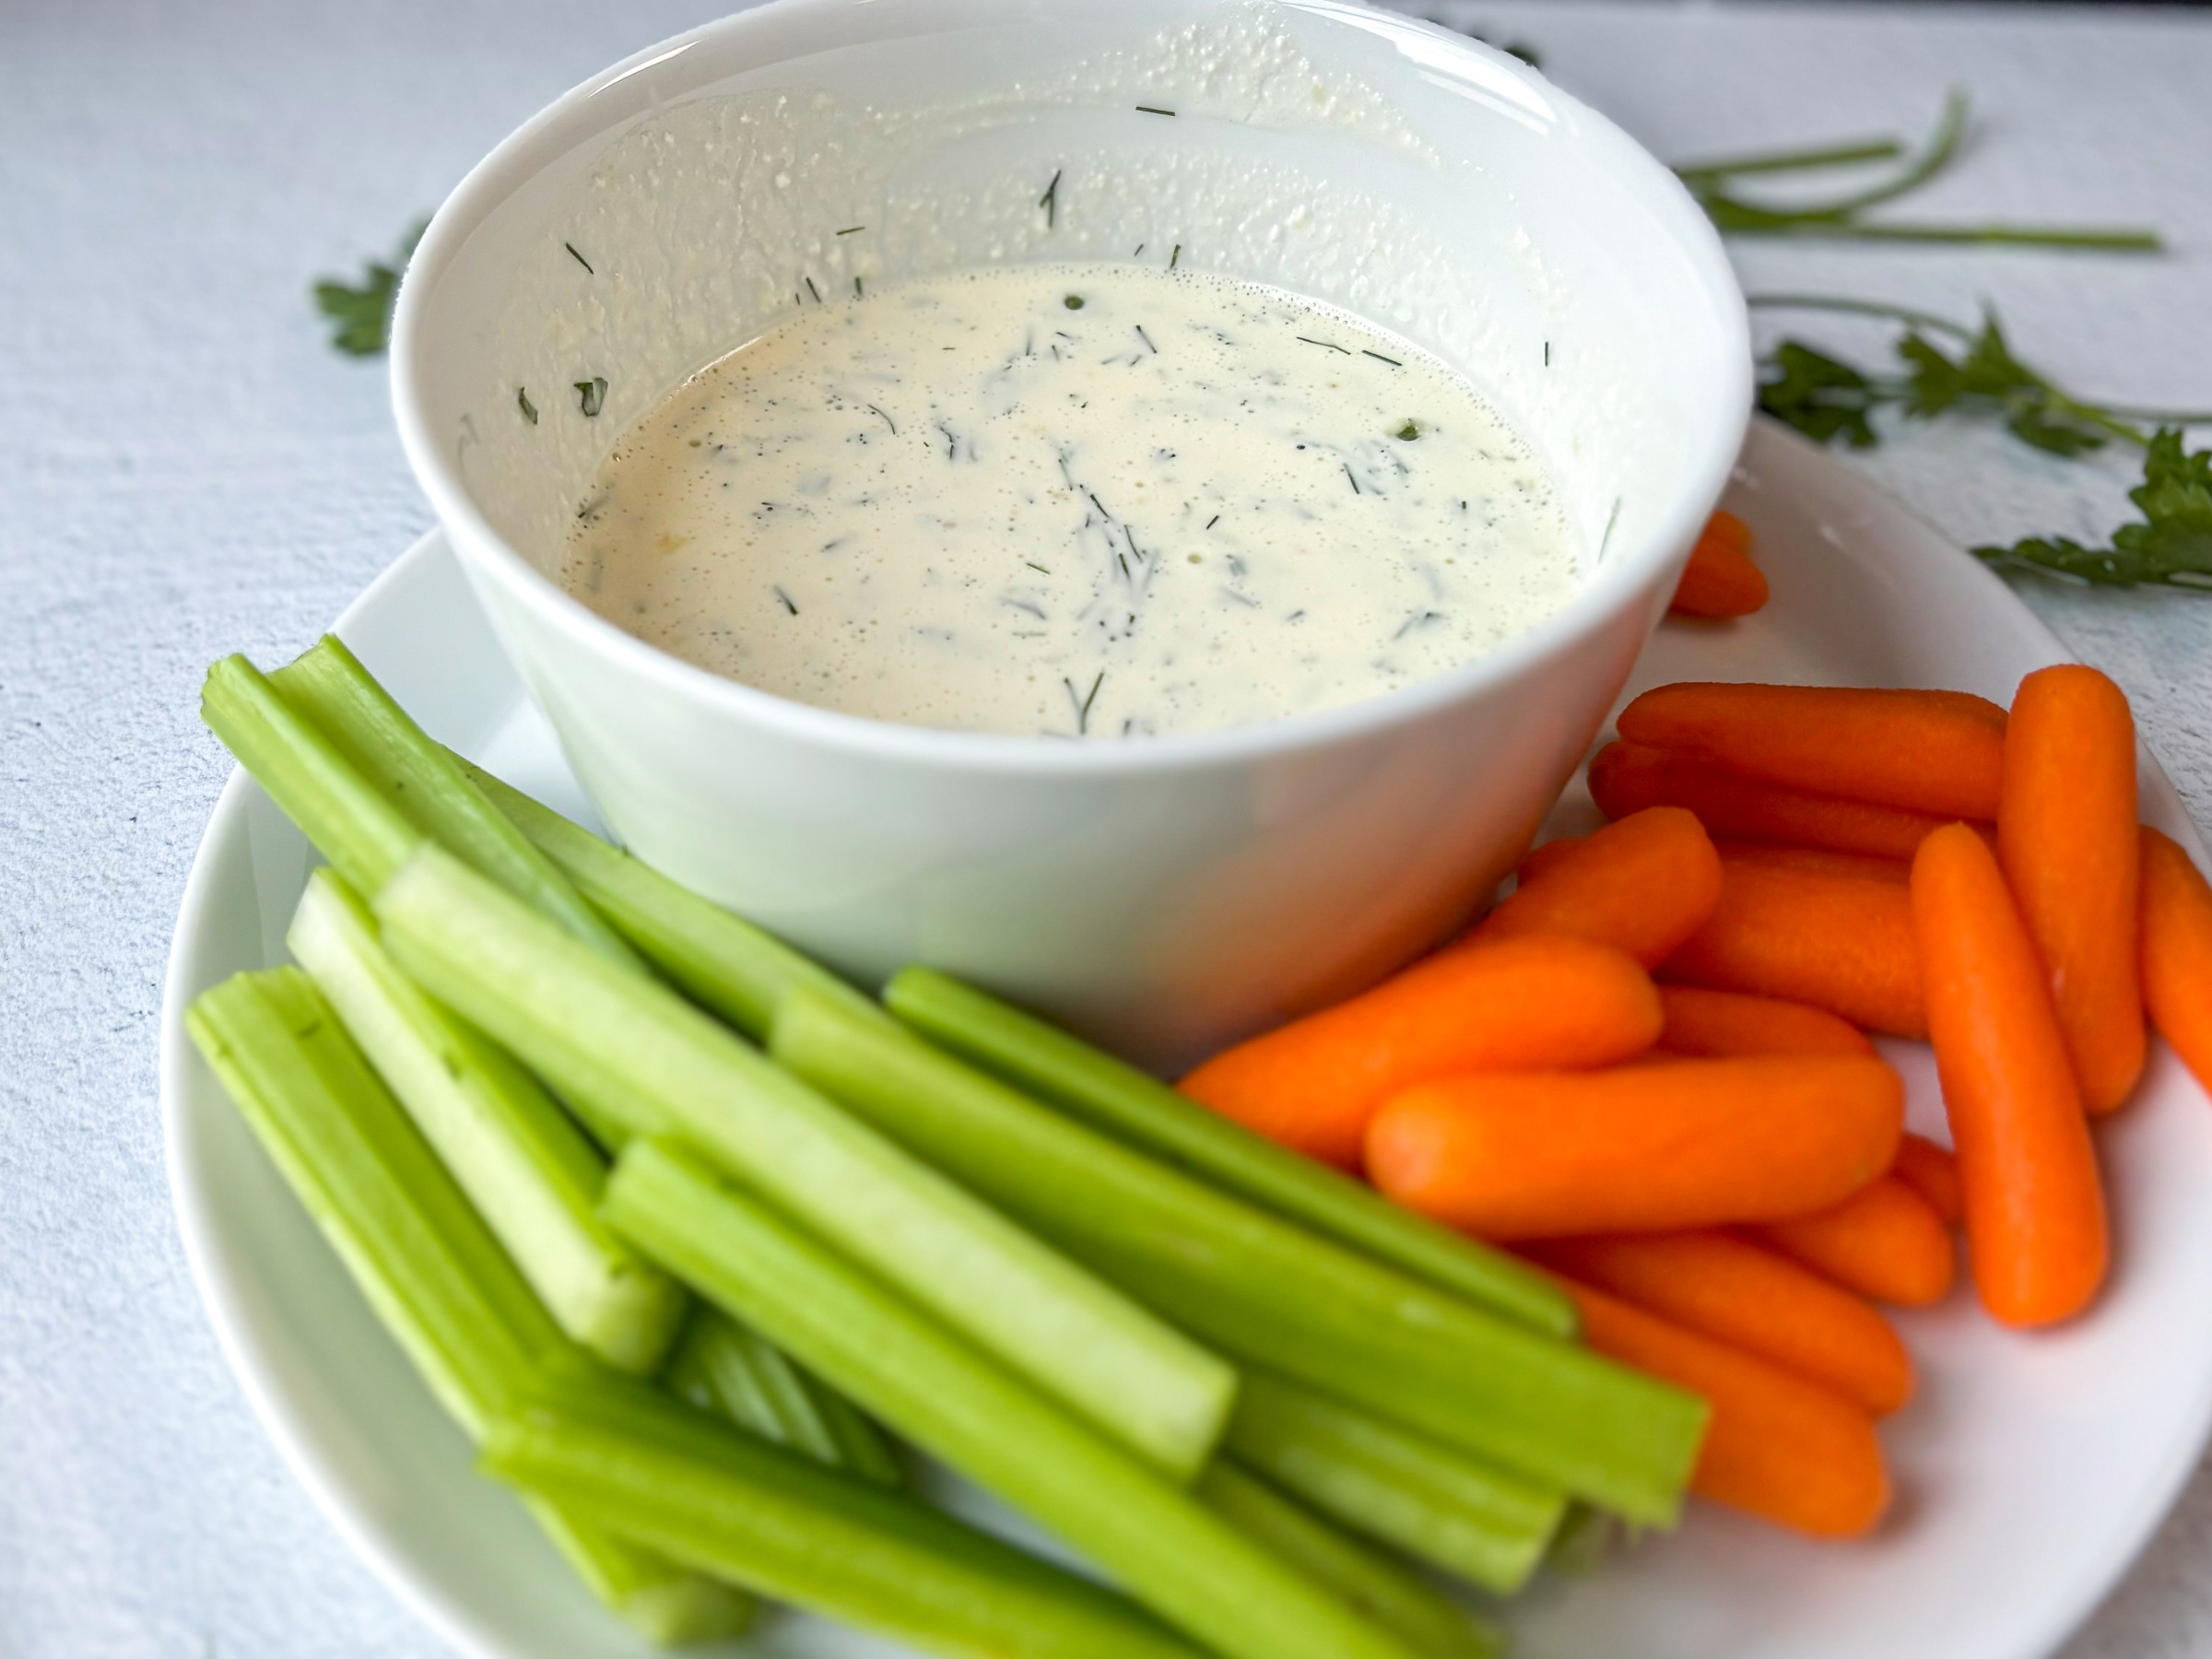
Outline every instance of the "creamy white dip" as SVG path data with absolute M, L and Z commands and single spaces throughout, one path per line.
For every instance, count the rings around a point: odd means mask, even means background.
M 776 695 L 858 715 L 935 727 L 1065 737 L 1122 737 L 1216 728 L 1331 707 L 1384 693 L 1481 655 L 1557 608 L 1579 580 L 1562 512 L 1529 451 L 1466 382 L 1414 347 L 1345 312 L 1258 284 L 1145 265 L 1005 266 L 822 299 L 677 386 L 619 439 L 581 504 L 561 576 L 571 592 L 618 625 L 695 664 Z

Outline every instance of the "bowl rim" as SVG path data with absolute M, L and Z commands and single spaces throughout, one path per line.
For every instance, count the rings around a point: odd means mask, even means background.
M 1106 778 L 1170 773 L 1327 749 L 1406 725 L 1499 687 L 1619 622 L 1671 559 L 1679 562 L 1730 477 L 1751 415 L 1753 374 L 1747 307 L 1717 231 L 1676 176 L 1617 124 L 1500 50 L 1426 21 L 1333 0 L 1277 0 L 1287 8 L 1346 19 L 1371 33 L 1400 29 L 1437 36 L 1466 59 L 1535 84 L 1674 241 L 1704 284 L 1722 338 L 1714 367 L 1728 402 L 1741 407 L 1677 473 L 1683 482 L 1641 539 L 1593 571 L 1567 602 L 1494 650 L 1401 688 L 1327 709 L 1124 743 L 1072 742 L 1037 735 L 975 732 L 908 724 L 809 705 L 723 677 L 635 636 L 573 598 L 514 547 L 487 519 L 426 419 L 420 360 L 435 283 L 477 228 L 554 159 L 542 151 L 556 137 L 562 154 L 590 135 L 571 132 L 595 96 L 634 75 L 680 56 L 703 41 L 757 27 L 761 17 L 840 7 L 849 0 L 775 0 L 723 17 L 640 50 L 563 93 L 508 135 L 466 174 L 431 218 L 403 277 L 392 324 L 391 394 L 404 453 L 465 568 L 497 582 L 510 597 L 584 651 L 668 697 L 694 702 L 796 745 L 934 770 L 999 775 L 1040 773 Z

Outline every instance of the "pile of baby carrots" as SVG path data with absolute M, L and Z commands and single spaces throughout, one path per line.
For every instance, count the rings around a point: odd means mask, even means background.
M 2010 708 L 1950 691 L 1684 683 L 1636 698 L 1588 771 L 1606 828 L 1530 853 L 1512 893 L 1460 940 L 1363 994 L 1219 1053 L 1182 1079 L 1185 1092 L 1282 1143 L 1366 1177 L 1398 1203 L 1524 1253 L 1571 1290 L 1593 1347 L 1706 1396 L 1714 1413 L 1694 1484 L 1701 1494 L 1817 1535 L 1858 1535 L 1879 1521 L 1891 1488 L 1874 1424 L 1912 1395 L 1912 1359 L 1877 1305 L 1924 1306 L 1952 1288 L 1960 1224 L 1975 1289 L 1993 1317 L 2020 1328 L 2061 1323 L 2091 1304 L 2109 1266 L 2106 1207 L 2090 1123 L 2124 1104 L 2146 1061 L 2146 1017 L 2212 1088 L 2212 888 L 2173 841 L 2137 823 L 2136 731 L 2124 695 L 2096 670 L 2064 665 L 2027 676 Z M 1932 1041 L 1955 1152 L 1903 1130 L 1903 1088 L 1865 1033 Z

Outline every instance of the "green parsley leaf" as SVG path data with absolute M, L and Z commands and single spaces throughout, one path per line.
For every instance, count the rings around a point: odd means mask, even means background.
M 1842 434 L 1854 448 L 1872 448 L 1878 441 L 1867 419 L 1868 412 L 1889 395 L 1860 371 L 1799 342 L 1782 341 L 1763 363 L 1757 402 L 1760 409 L 1818 442 L 1826 444 Z
M 2185 452 L 2179 429 L 2160 429 L 2147 449 L 2144 483 L 2129 493 L 2144 519 L 2117 528 L 2110 549 L 2090 549 L 2068 538 L 2027 538 L 2009 547 L 1985 547 L 1973 550 L 1985 560 L 2000 567 L 2028 569 L 2099 585 L 2154 584 L 2212 591 L 2212 450 Z
M 401 276 L 429 222 L 420 220 L 404 239 L 391 265 L 371 261 L 365 265 L 362 281 L 357 285 L 328 277 L 314 282 L 312 291 L 318 311 L 334 324 L 331 343 L 338 351 L 359 358 L 382 355 L 387 347 L 390 320 L 396 300 Z

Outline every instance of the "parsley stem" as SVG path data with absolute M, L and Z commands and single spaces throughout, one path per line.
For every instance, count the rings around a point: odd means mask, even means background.
M 1792 309 L 1825 311 L 1900 321 L 1912 325 L 1939 331 L 1960 339 L 1971 339 L 1973 331 L 1954 322 L 1928 312 L 1883 301 L 1805 294 L 1747 294 L 1746 304 L 1754 309 Z
M 1895 138 L 1880 138 L 1807 148 L 1765 152 L 1712 161 L 1677 166 L 1673 171 L 1685 179 L 1707 180 L 1753 173 L 1813 170 L 1894 159 L 1903 153 L 1904 146 Z
M 1905 223 L 1870 223 L 1846 218 L 1758 216 L 1740 219 L 1733 212 L 1714 215 L 1721 229 L 1729 233 L 1934 243 L 2054 247 L 2112 252 L 2152 253 L 2164 251 L 2163 239 L 2153 229 L 2124 227 L 2051 227 L 2000 224 L 1963 225 Z

